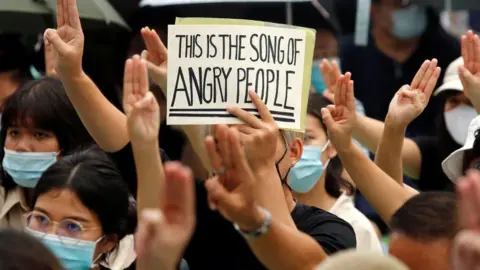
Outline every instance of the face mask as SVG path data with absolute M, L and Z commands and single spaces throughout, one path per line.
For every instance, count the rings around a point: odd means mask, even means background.
M 102 237 L 96 241 L 88 241 L 62 237 L 61 241 L 57 235 L 48 234 L 44 234 L 27 228 L 25 231 L 28 233 L 41 240 L 44 245 L 52 251 L 54 255 L 58 258 L 66 270 L 86 270 L 98 266 L 94 263 L 100 258 L 101 254 L 93 261 L 93 258 L 97 243 L 98 243 L 105 237 Z
M 446 127 L 449 133 L 452 137 L 459 145 L 463 145 L 466 140 L 469 126 L 472 120 L 477 116 L 477 112 L 473 107 L 463 104 L 458 106 L 452 110 L 444 113 Z
M 320 65 L 322 62 L 322 60 L 314 60 L 312 64 L 312 70 L 311 81 L 312 85 L 314 88 L 316 93 L 323 94 L 323 93 L 327 88 L 320 69 Z M 328 58 L 328 59 L 331 63 L 334 59 L 336 61 L 339 66 L 340 64 L 340 59 L 337 57 Z
M 53 152 L 18 152 L 9 150 L 4 147 L 5 155 L 2 162 L 3 168 L 12 178 L 17 185 L 27 188 L 34 188 L 37 184 L 42 174 L 52 165 L 57 161 L 57 153 Z
M 322 148 L 315 146 L 304 146 L 303 153 L 301 158 L 292 169 L 290 179 L 290 185 L 293 191 L 300 193 L 307 193 L 316 185 L 327 166 L 330 160 L 327 161 L 325 165 L 322 164 L 321 157 L 322 154 L 328 146 L 330 142 L 326 142 L 328 143 Z
M 416 5 L 412 5 L 395 11 L 392 18 L 393 22 L 393 26 L 392 33 L 395 37 L 401 40 L 406 40 L 418 37 L 422 35 L 425 31 L 427 27 L 428 23 L 427 14 L 425 8 L 420 7 Z

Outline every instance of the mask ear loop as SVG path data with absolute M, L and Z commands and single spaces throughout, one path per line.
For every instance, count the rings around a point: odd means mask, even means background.
M 330 140 L 328 140 L 326 144 L 324 146 L 321 151 L 323 153 L 328 147 L 330 143 Z M 328 159 L 323 167 L 324 171 L 327 168 L 329 164 L 331 159 L 329 157 Z
M 281 181 L 282 185 L 284 185 L 291 191 L 292 191 L 291 187 L 288 184 L 286 180 L 288 176 L 291 169 L 291 166 L 288 170 L 285 176 L 286 177 L 282 177 L 279 167 L 280 162 L 282 162 L 288 151 L 288 144 L 286 140 L 284 138 L 285 146 L 285 150 L 281 158 L 277 161 L 275 165 L 276 167 L 277 173 Z M 283 138 L 283 134 L 281 134 Z
M 99 263 L 98 262 L 105 253 L 100 253 L 96 258 L 92 260 L 92 264 L 91 264 L 90 268 L 94 268 L 99 266 Z M 101 237 L 95 242 L 95 249 L 97 245 L 97 244 L 104 240 L 106 237 L 105 235 Z

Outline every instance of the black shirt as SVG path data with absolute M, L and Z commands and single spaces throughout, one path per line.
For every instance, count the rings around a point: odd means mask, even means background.
M 196 179 L 195 183 L 196 189 L 196 212 L 197 218 L 196 229 L 184 256 L 191 270 L 200 269 L 243 269 L 266 269 L 257 259 L 250 249 L 245 240 L 234 228 L 232 223 L 223 218 L 218 212 L 212 211 L 208 206 L 206 189 L 202 180 Z M 324 249 L 327 254 L 331 254 L 341 250 L 356 247 L 356 240 L 354 231 L 350 224 L 334 215 L 314 207 L 297 204 L 291 215 L 298 229 L 314 238 Z M 131 146 L 111 155 L 122 175 L 133 185 L 130 181 L 136 180 L 136 173 Z M 163 162 L 169 159 L 161 149 Z
M 197 180 L 196 185 L 197 207 L 197 224 L 195 232 L 186 252 L 184 257 L 187 261 L 190 269 L 261 269 L 266 269 L 255 256 L 248 246 L 246 241 L 234 228 L 232 223 L 223 218 L 219 213 L 210 210 L 207 203 L 207 193 L 202 180 Z M 304 205 L 298 203 L 291 214 L 298 229 L 303 232 L 313 237 L 324 249 L 327 254 L 331 254 L 341 250 L 356 247 L 356 241 L 354 232 L 352 228 L 348 223 L 334 215 L 318 208 Z
M 442 84 L 444 72 L 450 63 L 460 56 L 460 46 L 458 41 L 443 30 L 438 22 L 438 18 L 434 12 L 429 9 L 429 27 L 421 39 L 417 50 L 403 63 L 398 63 L 379 50 L 371 35 L 367 47 L 355 46 L 353 35 L 346 37 L 340 42 L 341 46 L 340 50 L 341 66 L 343 72 L 352 72 L 352 78 L 355 82 L 355 97 L 362 102 L 367 116 L 381 121 L 385 119 L 391 100 L 400 87 L 406 84 L 410 84 L 416 73 L 424 61 L 434 58 L 438 58 L 438 65 L 443 69 L 437 85 Z M 410 124 L 407 131 L 409 137 L 420 135 L 435 135 L 434 120 L 437 114 L 443 111 L 442 98 L 432 97 L 425 111 Z
M 420 177 L 418 181 L 418 186 L 421 191 L 446 190 L 453 191 L 453 184 L 445 174 L 443 171 L 441 164 L 446 157 L 441 150 L 442 145 L 437 137 L 431 136 L 418 136 L 411 139 L 417 144 L 421 154 L 421 162 Z

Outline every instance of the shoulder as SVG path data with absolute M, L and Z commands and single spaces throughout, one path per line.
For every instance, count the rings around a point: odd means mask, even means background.
M 315 207 L 298 204 L 297 205 L 292 213 L 292 216 L 299 230 L 311 236 L 320 244 L 327 254 L 331 254 L 338 251 L 350 248 L 356 248 L 356 240 L 354 231 L 351 225 L 342 219 L 321 209 Z

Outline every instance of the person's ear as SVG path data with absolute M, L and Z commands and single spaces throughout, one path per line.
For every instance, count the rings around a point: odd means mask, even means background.
M 325 151 L 327 155 L 328 159 L 332 159 L 336 157 L 337 156 L 337 152 L 333 144 L 330 142 L 325 150 Z
M 98 249 L 101 254 L 107 254 L 113 250 L 117 244 L 118 244 L 119 240 L 117 235 L 108 235 L 110 236 L 106 236 L 99 244 L 99 248 Z
M 290 162 L 290 166 L 293 167 L 300 159 L 303 153 L 303 143 L 299 138 L 295 138 L 290 146 L 289 156 Z

